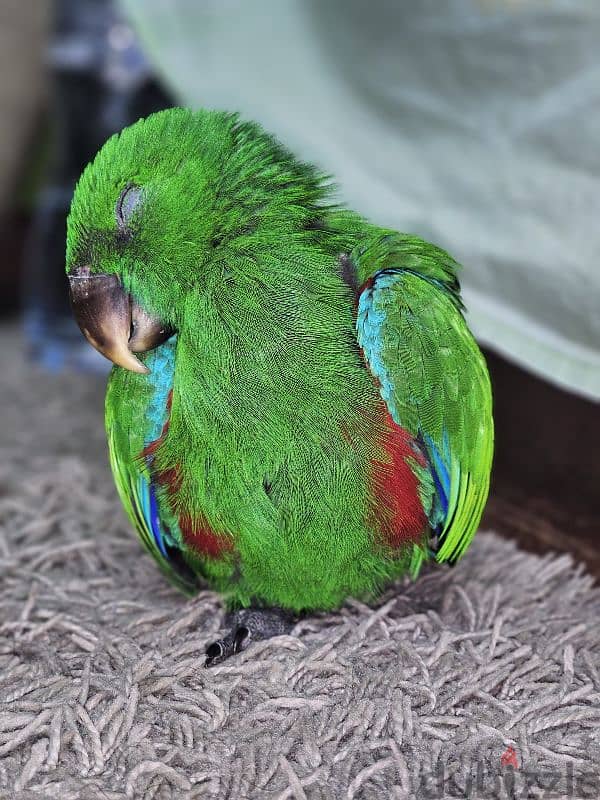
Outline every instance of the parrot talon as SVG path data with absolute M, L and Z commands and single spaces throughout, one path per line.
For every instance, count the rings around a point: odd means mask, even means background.
M 257 641 L 288 633 L 294 625 L 296 620 L 294 616 L 285 610 L 277 608 L 245 608 L 226 615 L 225 621 L 231 628 L 224 637 L 213 642 L 207 647 L 205 666 L 209 667 L 222 662 L 231 656 L 242 651 L 250 641 Z

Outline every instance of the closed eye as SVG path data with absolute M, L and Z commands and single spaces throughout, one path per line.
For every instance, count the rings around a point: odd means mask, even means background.
M 142 199 L 142 189 L 138 186 L 131 184 L 124 188 L 117 202 L 115 211 L 117 223 L 120 228 L 125 228 L 128 224 L 139 206 Z

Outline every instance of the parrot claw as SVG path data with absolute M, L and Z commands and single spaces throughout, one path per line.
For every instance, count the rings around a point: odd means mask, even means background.
M 225 618 L 226 624 L 230 626 L 230 630 L 224 637 L 213 642 L 207 647 L 205 666 L 209 667 L 222 662 L 231 656 L 242 651 L 252 641 L 257 641 L 288 633 L 295 623 L 296 619 L 291 613 L 279 608 L 247 608 L 238 610 L 229 614 Z

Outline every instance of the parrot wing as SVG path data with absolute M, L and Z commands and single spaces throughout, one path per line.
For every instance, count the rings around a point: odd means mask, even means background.
M 493 450 L 493 431 L 491 389 L 485 361 L 464 320 L 456 275 L 457 265 L 446 252 L 415 237 L 384 231 L 366 246 L 357 248 L 350 256 L 359 286 L 357 324 L 358 341 L 371 371 L 379 383 L 382 396 L 394 421 L 413 435 L 426 455 L 435 490 L 428 514 L 431 526 L 438 536 L 437 561 L 455 561 L 464 553 L 477 529 L 487 497 Z
M 164 520 L 167 503 L 159 503 L 158 496 L 161 488 L 151 474 L 143 453 L 132 454 L 129 444 L 129 438 L 121 429 L 118 421 L 107 412 L 107 429 L 110 464 L 121 501 L 128 516 L 146 549 L 171 581 L 189 595 L 198 589 L 193 573 L 183 559 L 179 545 L 173 534 L 173 528 L 178 525 L 175 519 Z

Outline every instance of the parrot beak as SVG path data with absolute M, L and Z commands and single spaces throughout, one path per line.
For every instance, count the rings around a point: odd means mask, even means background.
M 143 352 L 152 349 L 168 339 L 174 331 L 139 307 L 124 290 L 117 275 L 92 274 L 89 267 L 82 267 L 72 271 L 69 275 L 71 303 L 75 318 L 83 334 L 93 347 L 116 365 L 140 374 L 147 374 L 151 371 L 136 358 L 132 351 Z

